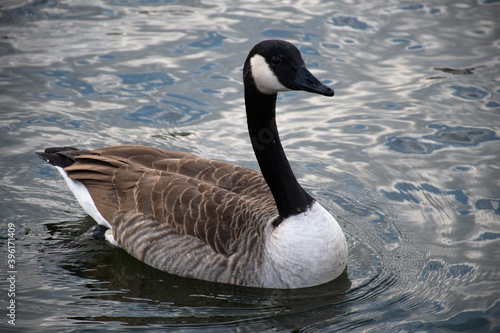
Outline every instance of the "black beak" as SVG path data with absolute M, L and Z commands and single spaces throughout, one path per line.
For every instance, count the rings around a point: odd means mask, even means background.
M 334 91 L 330 88 L 322 83 L 315 77 L 309 71 L 305 66 L 301 66 L 299 70 L 295 79 L 292 84 L 290 88 L 294 90 L 302 90 L 327 96 L 334 96 Z

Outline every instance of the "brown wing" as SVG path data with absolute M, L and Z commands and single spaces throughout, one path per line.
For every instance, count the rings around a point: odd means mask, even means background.
M 254 228 L 258 234 L 264 227 L 259 222 L 268 221 L 278 215 L 272 195 L 260 172 L 230 164 L 206 159 L 188 153 L 170 152 L 143 146 L 114 146 L 91 151 L 75 157 L 76 162 L 70 166 L 65 168 L 70 178 L 80 181 L 87 187 L 98 209 L 106 220 L 112 224 L 113 228 L 117 227 L 121 220 L 115 216 L 124 212 L 137 212 L 149 217 L 156 223 L 154 232 L 160 232 L 162 228 L 172 228 L 180 235 L 190 235 L 196 237 L 209 245 L 215 251 L 222 254 L 230 254 L 234 251 L 235 241 L 247 228 Z

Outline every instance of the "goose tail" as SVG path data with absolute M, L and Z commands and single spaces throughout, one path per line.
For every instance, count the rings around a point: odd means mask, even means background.
M 43 152 L 36 152 L 37 155 L 42 159 L 54 166 L 63 168 L 67 167 L 71 165 L 75 162 L 74 153 L 78 151 L 81 152 L 80 150 L 72 147 L 51 147 L 53 148 L 48 148 Z
M 58 171 L 86 213 L 90 215 L 97 223 L 110 229 L 112 228 L 110 224 L 102 215 L 97 208 L 91 195 L 86 187 L 81 182 L 71 179 L 68 174 L 64 169 L 69 166 L 70 166 L 76 161 L 75 157 L 84 153 L 90 153 L 90 151 L 85 151 L 70 147 L 55 147 L 51 148 L 47 148 L 44 152 L 35 152 L 39 157 L 55 167 Z M 115 246 L 117 244 L 111 239 L 110 234 L 106 233 L 106 239 Z

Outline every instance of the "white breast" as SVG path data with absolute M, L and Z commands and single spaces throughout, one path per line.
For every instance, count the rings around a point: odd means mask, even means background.
M 338 223 L 317 201 L 309 210 L 299 215 L 291 217 L 281 222 L 271 235 L 266 246 L 268 258 L 264 270 L 271 280 L 278 279 L 288 284 L 292 288 L 312 286 L 328 282 L 336 278 L 344 271 L 347 261 L 347 244 L 343 233 Z M 279 281 L 268 281 L 272 284 Z

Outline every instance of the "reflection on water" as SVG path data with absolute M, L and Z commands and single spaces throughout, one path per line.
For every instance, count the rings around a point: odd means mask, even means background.
M 86 314 L 76 314 L 69 318 L 81 323 L 103 323 L 108 322 L 129 325 L 156 325 L 160 324 L 164 327 L 183 323 L 196 324 L 225 323 L 234 328 L 244 321 L 250 319 L 256 321 L 252 324 L 255 329 L 261 329 L 267 325 L 259 321 L 278 315 L 297 329 L 305 323 L 315 321 L 315 317 L 309 318 L 308 313 L 316 309 L 343 302 L 347 299 L 344 295 L 351 285 L 346 273 L 336 281 L 320 287 L 314 287 L 303 290 L 266 290 L 218 284 L 196 280 L 182 278 L 159 271 L 143 264 L 123 251 L 81 236 L 86 227 L 90 227 L 94 224 L 90 217 L 73 222 L 51 223 L 45 224 L 48 236 L 45 241 L 60 240 L 46 247 L 46 253 L 41 256 L 41 261 L 46 262 L 51 257 L 57 257 L 56 264 L 70 275 L 85 280 L 85 295 L 76 295 L 78 300 L 70 306 L 74 308 L 81 307 L 87 308 Z M 112 306 L 116 301 L 131 311 L 126 317 L 119 311 L 103 312 L 100 307 Z
M 403 137 L 388 137 L 388 146 L 393 150 L 397 152 L 409 154 L 430 154 L 436 150 L 448 147 L 459 147 L 476 146 L 487 141 L 500 140 L 500 137 L 492 130 L 480 128 L 470 128 L 459 126 L 452 128 L 446 125 L 436 124 L 429 124 L 428 128 L 437 129 L 435 134 L 422 136 L 421 141 L 415 138 Z
M 82 3 L 68 1 L 6 0 L 0 9 L 0 145 L 2 227 L 8 221 L 16 224 L 18 326 L 23 331 L 133 330 L 228 331 L 498 331 L 500 327 L 500 198 L 499 135 L 500 89 L 498 1 L 407 3 L 376 1 L 368 3 L 301 1 L 292 3 L 113 0 Z M 301 183 L 338 219 L 346 234 L 350 250 L 348 270 L 339 280 L 321 286 L 291 291 L 242 288 L 180 278 L 152 269 L 100 240 L 87 239 L 85 232 L 95 224 L 78 206 L 54 169 L 38 160 L 33 152 L 48 146 L 70 145 L 85 148 L 131 143 L 185 151 L 258 169 L 250 148 L 243 109 L 242 64 L 249 49 L 261 39 L 284 38 L 298 45 L 311 71 L 337 92 L 333 100 L 297 92 L 282 93 L 278 101 L 278 122 L 287 154 Z M 6 236 L 2 234 L 0 244 L 4 253 Z

